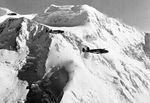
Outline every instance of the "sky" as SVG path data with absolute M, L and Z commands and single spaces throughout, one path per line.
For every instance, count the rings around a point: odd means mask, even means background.
M 111 17 L 117 18 L 118 19 L 124 22 L 129 25 L 133 26 L 141 30 L 146 32 L 150 32 L 150 0 L 0 0 L 0 6 L 3 7 L 9 8 L 11 10 L 19 13 L 22 14 L 36 13 L 41 12 L 46 9 L 46 7 L 52 4 L 61 5 L 70 5 L 87 4 L 91 6 L 92 6 L 101 12 Z

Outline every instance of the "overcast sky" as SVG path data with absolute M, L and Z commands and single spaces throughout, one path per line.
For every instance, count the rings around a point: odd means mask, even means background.
M 33 13 L 41 12 L 43 10 L 49 5 L 51 4 L 64 5 L 75 4 L 73 5 L 80 4 L 87 4 L 92 6 L 99 10 L 101 12 L 108 15 L 109 16 L 121 19 L 123 21 L 127 24 L 134 26 L 144 31 L 149 31 L 150 33 L 150 0 L 0 0 L 0 5 L 1 7 L 5 7 L 11 9 L 11 10 L 22 14 Z

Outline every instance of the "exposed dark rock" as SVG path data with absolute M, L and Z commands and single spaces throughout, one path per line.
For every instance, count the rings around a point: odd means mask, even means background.
M 27 99 L 26 103 L 59 103 L 63 95 L 63 90 L 67 83 L 69 79 L 69 76 L 67 72 L 65 71 L 64 67 L 59 70 L 54 72 L 52 76 L 49 78 L 42 79 L 43 75 L 44 77 L 46 67 L 45 66 L 46 60 L 48 56 L 49 50 L 50 45 L 52 40 L 53 39 L 49 38 L 49 33 L 62 33 L 65 31 L 57 30 L 52 30 L 47 27 L 46 27 L 39 25 L 38 26 L 37 31 L 33 29 L 35 31 L 33 32 L 31 31 L 29 35 L 29 40 L 27 40 L 26 45 L 27 45 L 29 49 L 29 53 L 26 59 L 26 63 L 18 73 L 18 76 L 20 80 L 26 80 L 29 84 L 29 92 L 26 99 Z M 33 35 L 34 33 L 34 37 Z M 30 26 L 29 27 L 30 29 Z M 35 85 L 36 84 L 38 85 Z
M 5 49 L 10 50 L 17 51 L 18 48 L 16 40 L 16 37 L 20 35 L 19 34 L 21 28 L 21 24 L 23 20 L 23 18 L 17 18 L 19 19 L 14 18 L 10 18 L 6 20 L 0 25 L 1 29 L 0 27 L 0 49 Z
M 64 92 L 63 90 L 64 88 L 67 84 L 69 80 L 69 74 L 65 69 L 65 67 L 61 67 L 63 68 L 59 68 L 56 72 L 55 70 L 54 72 L 49 78 L 49 74 L 43 79 L 36 82 L 28 87 L 29 91 L 28 96 L 27 94 L 27 99 L 26 103 L 59 103 L 61 100 L 63 96 Z M 40 98 L 42 99 L 39 99 Z
M 145 44 L 141 45 L 143 46 L 143 49 L 147 56 L 150 57 L 150 51 L 149 53 L 150 49 L 150 41 L 149 43 L 150 39 L 150 33 L 145 33 L 145 39 L 144 37 L 145 41 Z
M 29 53 L 27 57 L 27 62 L 22 68 L 18 75 L 19 79 L 24 80 L 26 80 L 29 84 L 33 84 L 32 83 L 37 81 L 38 80 L 42 79 L 42 78 L 45 73 L 45 69 L 46 69 L 45 65 L 46 61 L 49 51 L 49 47 L 51 43 L 51 38 L 49 38 L 49 34 L 45 32 L 47 29 L 47 27 L 43 27 L 45 28 L 41 31 L 39 30 L 41 32 L 37 32 L 35 36 L 31 38 L 31 37 L 28 38 L 30 38 L 27 42 L 27 45 L 29 49 Z M 28 35 L 32 36 L 36 32 L 30 32 L 30 34 Z
M 48 33 L 64 33 L 64 31 L 58 30 L 53 30 L 48 28 L 48 27 L 38 24 L 35 25 L 33 21 L 27 20 L 28 24 L 27 26 L 27 30 L 29 33 L 29 38 L 26 37 L 26 34 L 21 34 L 22 32 L 22 23 L 24 20 L 24 18 L 9 18 L 11 19 L 7 19 L 4 23 L 1 24 L 0 32 L 1 30 L 0 37 L 0 49 L 4 49 L 16 51 L 16 52 L 21 48 L 19 43 L 16 38 L 18 38 L 21 43 L 24 39 L 26 42 L 26 46 L 28 47 L 29 51 L 26 58 L 26 62 L 23 66 L 18 72 L 18 78 L 21 80 L 27 81 L 30 86 L 28 95 L 26 103 L 59 103 L 63 95 L 63 90 L 67 83 L 69 79 L 69 76 L 67 70 L 66 72 L 64 67 L 54 72 L 52 76 L 48 78 L 42 79 L 45 73 L 45 68 L 46 70 L 45 64 L 48 56 L 49 50 L 52 40 L 49 35 L 51 35 Z M 34 83 L 39 85 L 35 86 L 33 85 Z
M 4 23 L 0 25 L 0 35 L 2 33 L 5 28 L 5 25 L 7 24 Z

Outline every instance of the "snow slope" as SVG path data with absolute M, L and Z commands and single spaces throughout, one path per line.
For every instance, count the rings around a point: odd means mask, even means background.
M 51 5 L 43 13 L 31 16 L 30 19 L 23 16 L 2 16 L 3 20 L 0 26 L 0 68 L 0 78 L 1 82 L 0 89 L 0 103 L 10 103 L 25 102 L 28 91 L 26 88 L 28 84 L 42 79 L 45 75 L 50 75 L 54 66 L 64 66 L 69 73 L 70 78 L 65 88 L 63 88 L 64 92 L 61 103 L 149 103 L 150 93 L 149 94 L 150 84 L 150 62 L 148 52 L 149 54 L 149 34 L 147 34 L 140 32 L 134 28 L 120 22 L 113 18 L 108 17 L 95 9 L 87 5 L 68 6 L 62 6 Z M 88 47 L 93 48 L 106 48 L 110 53 L 102 54 L 83 53 L 82 48 Z M 36 68 L 36 72 L 30 68 L 25 74 L 21 74 L 23 69 L 28 63 L 28 57 L 32 57 L 35 58 L 33 63 Z

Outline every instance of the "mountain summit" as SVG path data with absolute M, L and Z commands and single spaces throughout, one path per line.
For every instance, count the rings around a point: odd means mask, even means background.
M 87 5 L 69 5 L 61 6 L 51 5 L 42 13 L 37 14 L 21 15 L 13 12 L 9 13 L 4 13 L 0 17 L 0 79 L 1 83 L 0 88 L 0 103 L 149 103 L 150 98 L 150 65 L 149 52 L 150 48 L 149 43 L 150 34 L 140 32 L 136 29 L 107 16 L 93 8 Z M 104 50 L 106 53 L 97 52 L 97 50 Z

